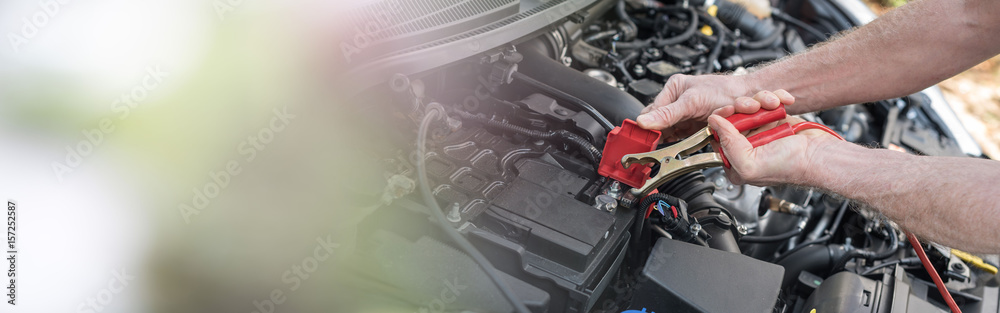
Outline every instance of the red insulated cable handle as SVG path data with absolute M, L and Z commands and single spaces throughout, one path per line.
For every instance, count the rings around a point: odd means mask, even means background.
M 787 123 L 785 123 L 763 132 L 747 137 L 748 140 L 754 148 L 765 145 L 781 138 L 787 137 L 795 134 L 791 126 Z M 722 149 L 717 149 L 723 161 L 725 168 L 730 168 L 731 166 Z
M 784 104 L 780 104 L 775 110 L 766 110 L 762 109 L 755 113 L 751 114 L 735 114 L 727 118 L 739 132 L 749 131 L 773 122 L 783 119 L 787 116 Z

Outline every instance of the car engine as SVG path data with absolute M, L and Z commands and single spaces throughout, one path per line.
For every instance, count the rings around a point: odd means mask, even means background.
M 376 207 L 358 222 L 351 260 L 352 309 L 418 312 L 776 312 L 936 312 L 948 309 L 898 225 L 859 203 L 822 191 L 792 186 L 762 187 L 730 183 L 720 167 L 700 170 L 666 182 L 653 197 L 638 198 L 629 192 L 635 185 L 598 174 L 609 135 L 638 131 L 631 120 L 662 91 L 664 84 L 674 75 L 740 74 L 806 48 L 867 21 L 854 2 L 834 0 L 741 1 L 729 0 L 574 0 L 433 0 L 410 1 L 382 0 L 357 5 L 357 24 L 365 38 L 350 38 L 342 48 L 353 69 L 359 105 L 346 112 L 383 131 L 370 141 L 384 143 L 365 153 L 378 161 L 383 180 Z M 965 130 L 946 122 L 953 113 L 940 111 L 940 96 L 930 90 L 902 98 L 853 105 L 801 117 L 826 125 L 851 142 L 919 154 L 982 157 L 981 153 L 960 143 Z M 999 261 L 995 255 L 973 263 L 957 250 L 933 244 L 924 244 L 930 259 L 964 312 L 997 312 L 1000 293 L 996 276 L 987 270 Z

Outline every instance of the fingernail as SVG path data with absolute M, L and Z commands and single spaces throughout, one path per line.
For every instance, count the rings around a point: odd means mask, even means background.
M 638 123 L 642 125 L 646 125 L 653 122 L 653 118 L 650 116 L 646 114 L 641 114 L 643 115 L 639 115 L 636 120 Z

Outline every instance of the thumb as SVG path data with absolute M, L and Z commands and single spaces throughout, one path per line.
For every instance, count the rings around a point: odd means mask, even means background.
M 708 120 L 708 123 L 713 132 L 718 135 L 720 147 L 719 148 L 725 151 L 726 156 L 730 163 L 734 165 L 738 162 L 749 159 L 752 155 L 753 147 L 747 139 L 727 120 L 718 115 L 711 115 Z
M 675 102 L 674 104 L 661 106 L 638 116 L 636 120 L 639 126 L 645 129 L 661 130 L 672 126 L 680 121 L 683 115 L 679 112 L 679 107 Z

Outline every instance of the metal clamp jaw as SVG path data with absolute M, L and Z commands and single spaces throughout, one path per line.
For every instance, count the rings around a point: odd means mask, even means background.
M 646 181 L 641 188 L 633 189 L 633 193 L 638 197 L 643 197 L 647 195 L 657 186 L 685 174 L 699 170 L 723 165 L 723 157 L 717 153 L 692 154 L 708 145 L 712 137 L 711 129 L 706 127 L 693 135 L 673 145 L 652 152 L 631 154 L 623 156 L 621 163 L 623 167 L 627 169 L 634 164 L 652 165 L 656 163 L 660 165 L 658 173 Z

